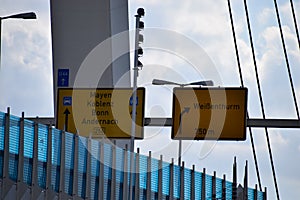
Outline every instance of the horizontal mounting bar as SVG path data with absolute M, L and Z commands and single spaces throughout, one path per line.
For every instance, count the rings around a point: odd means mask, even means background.
M 260 128 L 264 127 L 269 128 L 300 128 L 300 120 L 294 119 L 248 119 L 247 122 L 247 127 Z M 172 118 L 145 118 L 144 125 L 145 126 L 172 126 Z M 25 118 L 28 120 L 35 121 L 33 122 L 49 125 L 55 125 L 56 120 L 54 119 L 56 118 Z
M 260 128 L 264 127 L 269 128 L 300 128 L 300 120 L 290 119 L 248 119 L 247 122 L 247 127 Z M 144 125 L 147 126 L 172 126 L 172 118 L 145 118 L 145 122 Z
M 300 120 L 294 119 L 248 119 L 247 122 L 247 127 L 259 127 L 276 128 L 300 128 Z

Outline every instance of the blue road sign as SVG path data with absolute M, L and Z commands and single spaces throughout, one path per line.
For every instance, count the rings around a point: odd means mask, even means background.
M 60 87 L 68 87 L 69 85 L 69 69 L 58 69 L 58 77 L 57 81 L 58 79 L 57 86 Z
M 130 98 L 129 105 L 132 106 L 133 104 L 133 97 L 131 96 Z M 138 97 L 136 97 L 136 105 L 138 105 Z
M 71 106 L 72 104 L 72 97 L 70 96 L 67 96 L 63 97 L 63 105 L 66 106 Z

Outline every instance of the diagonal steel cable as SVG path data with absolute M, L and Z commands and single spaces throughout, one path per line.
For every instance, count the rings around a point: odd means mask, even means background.
M 300 50 L 300 40 L 298 28 L 297 23 L 297 21 L 294 8 L 293 1 L 294 0 L 290 0 L 291 9 L 294 23 L 296 34 L 299 48 Z
M 274 0 L 274 2 L 276 13 L 278 24 L 280 32 L 281 39 L 284 55 L 286 63 L 289 79 L 292 92 L 295 108 L 298 119 L 300 119 L 299 111 L 297 102 L 297 98 L 295 92 L 293 81 L 291 70 L 288 58 L 285 42 L 282 29 L 280 17 L 278 7 L 277 2 L 278 1 Z
M 259 79 L 257 66 L 256 59 L 253 42 L 251 29 L 249 17 L 247 4 L 246 0 L 244 0 L 244 4 L 247 22 L 248 31 L 250 42 L 252 53 L 253 60 L 255 71 L 257 85 L 259 96 L 260 104 L 262 112 L 263 118 L 264 120 L 265 118 L 265 113 L 262 95 L 260 83 L 260 79 Z M 276 177 L 275 168 L 273 160 L 272 152 L 271 147 L 269 135 L 267 127 L 265 127 L 265 131 L 267 142 L 267 143 L 269 154 L 271 165 L 273 178 L 276 192 L 277 198 L 277 200 L 280 200 L 279 193 L 279 191 Z
M 230 1 L 231 0 L 228 0 L 228 6 L 230 18 L 231 24 L 232 32 L 234 43 L 235 51 L 237 62 L 239 73 L 240 78 L 241 86 L 244 87 L 243 75 L 242 73 L 240 61 L 239 53 L 237 44 L 235 31 L 233 19 L 231 6 Z M 261 190 L 262 192 L 262 188 L 260 176 L 258 164 L 256 153 L 253 136 L 252 129 L 253 128 L 249 127 L 250 138 L 251 142 L 253 156 L 255 164 L 256 172 L 259 185 L 260 192 Z M 249 119 L 249 115 L 247 110 L 247 119 Z

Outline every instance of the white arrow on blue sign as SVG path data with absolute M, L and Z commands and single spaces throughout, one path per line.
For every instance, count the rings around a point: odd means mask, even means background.
M 57 81 L 58 79 L 57 86 L 60 87 L 68 87 L 69 85 L 69 69 L 58 69 L 58 77 Z

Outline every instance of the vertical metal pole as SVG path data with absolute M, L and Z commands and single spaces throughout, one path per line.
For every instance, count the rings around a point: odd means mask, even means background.
M 5 116 L 5 129 L 4 146 L 4 157 L 3 174 L 3 179 L 9 178 L 9 140 L 10 124 L 10 108 L 7 108 L 7 112 Z
M 4 153 L 3 170 L 3 175 L 2 190 L 1 199 L 4 199 L 7 192 L 8 192 L 9 188 L 8 184 L 7 183 L 9 179 L 9 141 L 10 123 L 10 108 L 7 108 L 7 112 L 5 116 L 5 125 L 4 142 Z
M 0 16 L 0 72 L 1 70 L 1 56 L 2 50 L 1 52 L 2 46 L 2 19 Z
M 182 165 L 181 164 L 182 149 L 182 140 L 183 139 L 179 138 L 179 142 L 178 155 L 178 166 Z M 179 126 L 179 132 L 181 136 L 182 134 L 182 116 L 180 113 Z M 185 87 L 183 86 L 185 85 L 180 85 L 181 88 Z
M 206 170 L 207 169 L 203 168 L 202 179 L 202 188 L 201 195 L 202 195 L 201 199 L 206 199 Z
M 174 160 L 172 157 L 172 161 L 170 165 L 169 164 L 170 168 L 170 179 L 169 184 L 170 182 L 169 193 L 169 199 L 172 200 L 174 199 Z
M 254 196 L 254 200 L 258 200 L 258 193 L 257 184 L 255 184 Z
M 137 15 L 135 15 L 136 19 L 136 23 L 135 40 L 135 49 L 134 60 L 134 64 L 133 71 L 134 69 L 133 86 L 133 99 L 132 104 L 133 102 L 132 109 L 132 115 L 131 134 L 131 141 L 130 148 L 131 154 L 130 169 L 131 167 L 130 174 L 130 200 L 132 200 L 133 194 L 133 182 L 134 184 L 133 175 L 134 166 L 133 162 L 134 158 L 133 158 L 135 134 L 136 128 L 136 108 L 137 100 L 136 102 L 137 94 L 137 87 L 138 67 L 137 65 L 138 61 L 138 43 L 139 27 L 140 17 Z
M 47 144 L 47 157 L 46 180 L 46 186 L 45 199 L 51 199 L 50 195 L 51 179 L 51 175 L 52 157 L 52 128 L 50 124 L 48 127 Z
M 20 125 L 19 142 L 19 149 L 18 153 L 19 157 L 18 162 L 18 177 L 17 181 L 18 183 L 22 183 L 23 181 L 23 176 L 24 160 L 24 112 L 22 112 L 22 116 L 20 121 Z
M 236 157 L 234 157 L 233 171 L 233 175 L 232 188 L 232 199 L 235 200 L 237 199 L 237 170 Z
M 191 189 L 191 193 L 190 196 L 191 194 L 191 199 L 195 199 L 195 165 L 192 166 L 191 177 L 191 187 L 190 185 Z
M 163 168 L 162 170 L 163 166 L 163 157 L 164 156 L 160 155 L 159 165 L 158 178 L 158 199 L 162 199 L 162 193 L 163 177 Z
M 147 159 L 147 182 L 146 189 L 147 187 L 146 192 L 146 199 L 148 199 L 146 200 L 151 199 L 151 172 L 152 174 L 151 167 L 151 151 L 149 151 L 149 155 Z
M 244 182 L 244 191 L 243 189 L 244 196 L 243 194 L 244 200 L 248 200 L 248 161 L 246 161 L 245 169 Z
M 130 148 L 131 152 L 134 152 L 134 145 L 136 122 L 136 108 L 137 100 L 136 102 L 137 92 L 137 86 L 138 68 L 138 53 L 139 29 L 140 17 L 137 15 L 135 15 L 136 19 L 136 23 L 135 38 L 135 43 L 134 62 L 134 66 L 133 71 L 134 69 L 133 86 L 133 90 L 132 113 L 132 117 L 131 136 L 131 144 Z
M 226 176 L 224 173 L 222 183 L 222 200 L 226 200 Z
M 124 162 L 123 171 L 124 175 L 123 182 L 123 198 L 121 199 L 127 199 L 128 197 L 128 147 L 126 144 L 125 148 L 123 156 L 124 156 Z
M 36 190 L 38 187 L 38 179 L 37 181 L 38 173 L 38 123 L 35 122 L 34 127 L 34 136 L 33 153 L 33 158 L 32 177 L 31 194 L 32 199 L 36 199 L 37 198 L 39 194 L 36 194 Z
M 104 191 L 104 144 L 101 139 L 100 144 L 100 156 L 99 163 L 100 161 L 99 181 L 98 198 L 100 200 L 104 199 L 104 195 L 103 197 Z
M 135 200 L 138 200 L 139 199 L 140 189 L 139 184 L 140 186 L 140 166 L 139 162 L 140 150 L 141 149 L 137 148 L 136 159 L 136 167 L 135 174 L 136 172 L 135 183 Z
M 116 189 L 116 141 L 114 141 L 114 145 L 110 148 L 112 148 L 111 166 L 111 174 L 112 172 L 111 179 L 111 192 L 110 197 L 111 199 L 115 199 Z
M 178 166 L 182 165 L 181 164 L 181 160 L 182 148 L 182 141 L 183 140 L 179 139 L 179 144 L 178 157 Z
M 133 198 L 133 187 L 134 181 L 133 177 L 134 171 L 134 154 L 131 150 L 130 152 L 130 163 L 129 178 L 129 199 L 132 200 Z
M 185 199 L 184 194 L 184 189 L 185 185 L 184 178 L 184 162 L 182 162 L 182 166 L 180 166 L 180 199 Z
M 63 198 L 63 194 L 65 191 L 64 187 L 65 179 L 65 175 L 64 177 L 65 173 L 65 132 L 63 131 L 61 131 L 61 149 L 60 166 L 60 174 L 59 191 L 59 199 L 65 199 Z
M 21 199 L 26 189 L 24 186 L 25 185 L 23 182 L 23 178 L 24 160 L 24 112 L 22 112 L 22 116 L 20 120 L 20 127 L 19 136 L 19 140 L 18 163 L 18 173 L 16 189 L 16 199 Z
M 73 192 L 72 196 L 75 198 L 78 197 L 78 149 L 79 143 L 78 139 L 79 141 L 78 132 L 74 137 L 74 158 L 73 156 L 74 161 L 73 178 L 73 187 L 72 192 Z
M 263 199 L 266 200 L 267 200 L 267 187 L 265 187 L 265 190 Z
M 87 140 L 87 150 L 86 167 L 86 182 L 85 195 L 86 199 L 90 199 L 91 198 L 90 196 L 91 192 L 90 188 L 91 189 L 90 185 L 91 179 L 91 152 L 90 154 L 91 150 L 91 138 L 90 136 Z
M 215 200 L 216 198 L 216 171 L 214 171 L 214 173 L 212 174 L 214 174 L 212 178 L 212 199 Z

